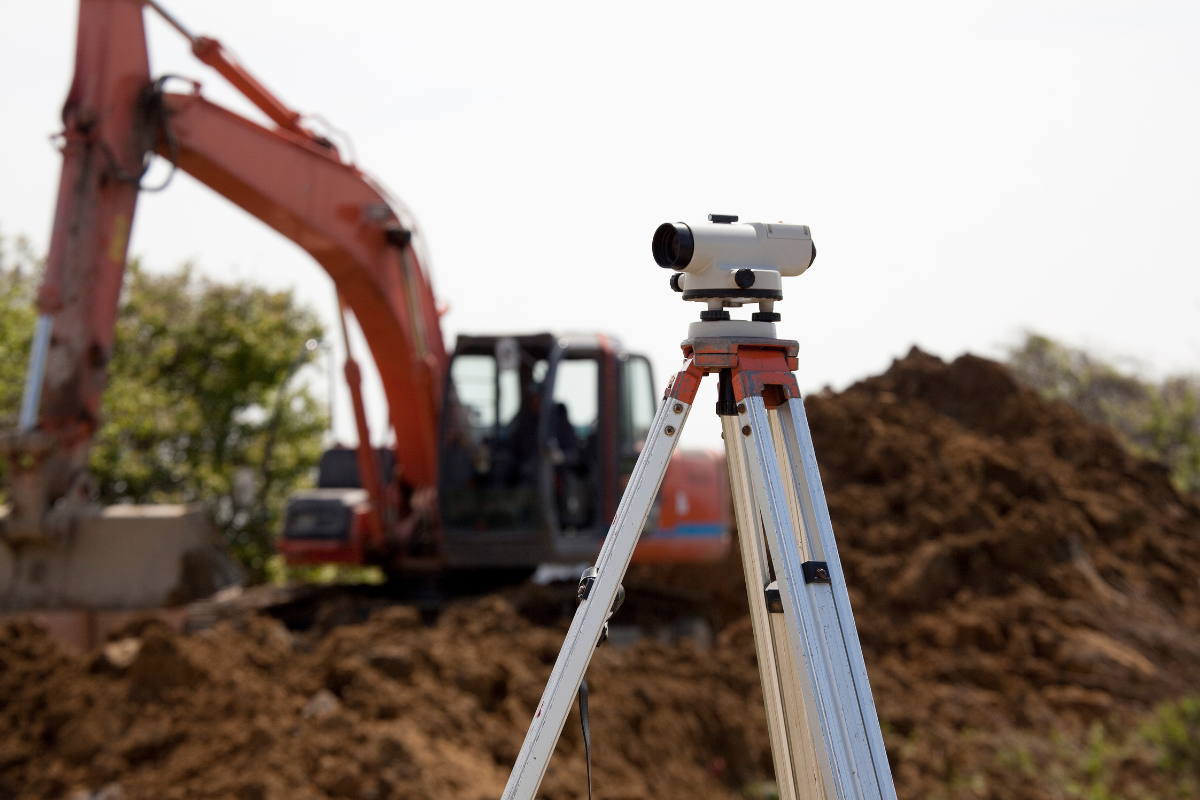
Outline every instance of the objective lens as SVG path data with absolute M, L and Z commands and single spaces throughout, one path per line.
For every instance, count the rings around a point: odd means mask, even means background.
M 689 264 L 694 253 L 694 239 L 690 228 L 684 223 L 662 223 L 655 232 L 652 243 L 652 250 L 656 263 L 663 268 L 683 269 Z

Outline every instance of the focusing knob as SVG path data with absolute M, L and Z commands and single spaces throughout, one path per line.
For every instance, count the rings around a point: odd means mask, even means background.
M 755 275 L 751 269 L 743 268 L 736 271 L 734 276 L 736 284 L 740 288 L 745 289 L 754 285 L 755 281 Z
M 670 277 L 670 285 L 673 291 L 681 293 L 683 292 L 683 288 L 681 284 L 681 280 L 684 274 L 677 272 Z

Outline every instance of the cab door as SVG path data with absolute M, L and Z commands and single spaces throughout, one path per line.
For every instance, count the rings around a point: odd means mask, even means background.
M 549 336 L 507 337 L 464 337 L 460 340 L 450 365 L 442 425 L 439 471 L 439 500 L 445 562 L 453 567 L 532 566 L 552 558 L 551 533 L 543 512 L 540 491 L 543 456 L 540 444 L 543 418 L 540 409 L 548 366 L 547 356 L 552 340 Z
M 549 373 L 543 401 L 540 436 L 543 456 L 540 492 L 544 515 L 553 533 L 555 560 L 587 560 L 594 557 L 607 525 L 604 515 L 603 478 L 604 447 L 607 437 L 603 427 L 603 351 L 559 346 L 551 355 Z
M 623 492 L 646 439 L 657 409 L 650 364 L 646 357 L 622 353 L 617 357 L 619 378 L 618 397 L 618 407 L 617 468 L 619 492 Z

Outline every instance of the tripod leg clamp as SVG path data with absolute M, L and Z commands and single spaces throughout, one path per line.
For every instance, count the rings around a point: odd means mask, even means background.
M 582 573 L 577 593 L 577 606 L 588 598 L 599 572 L 597 567 L 592 566 Z M 613 605 L 608 614 L 597 646 L 607 641 L 609 629 L 607 620 L 611 618 L 622 605 L 626 594 L 623 584 L 620 584 Z

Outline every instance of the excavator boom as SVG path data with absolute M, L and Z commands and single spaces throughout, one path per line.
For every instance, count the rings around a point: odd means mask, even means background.
M 215 39 L 194 35 L 154 0 L 80 0 L 75 74 L 63 112 L 63 166 L 21 428 L 0 438 L 10 469 L 11 509 L 0 511 L 0 550 L 12 550 L 18 563 L 10 580 L 0 563 L 0 589 L 7 579 L 27 603 L 57 602 L 80 569 L 78 539 L 102 513 L 94 503 L 87 456 L 99 419 L 132 221 L 146 170 L 155 153 L 301 246 L 333 279 L 341 312 L 353 311 L 382 379 L 397 443 L 385 459 L 370 447 L 357 361 L 348 356 L 345 368 L 360 434 L 354 476 L 321 479 L 316 495 L 296 498 L 280 546 L 291 561 L 372 561 L 394 568 L 529 566 L 543 560 L 585 560 L 597 550 L 613 514 L 620 487 L 644 434 L 634 417 L 655 405 L 648 364 L 604 337 L 460 337 L 458 378 L 445 349 L 421 232 L 415 217 L 247 71 Z M 661 516 L 670 539 L 649 535 L 647 558 L 711 558 L 728 547 L 726 488 L 706 456 L 683 465 L 665 484 L 677 499 Z M 193 82 L 191 92 L 167 92 L 168 80 L 151 78 L 143 16 L 148 4 L 188 39 L 196 56 L 224 76 L 275 124 L 261 125 L 208 101 Z M 30 553 L 58 568 L 58 589 L 37 588 Z M 151 606 L 168 598 L 156 595 L 121 601 Z M 495 382 L 491 401 L 482 399 L 486 381 Z M 573 395 L 558 394 L 574 380 Z M 344 462 L 344 449 L 329 464 Z
M 158 154 L 304 248 L 331 275 L 342 307 L 353 311 L 379 369 L 397 437 L 396 462 L 409 490 L 432 489 L 437 477 L 437 433 L 447 361 L 420 231 L 413 214 L 353 165 L 343 162 L 333 144 L 303 126 L 301 116 L 277 99 L 212 38 L 192 36 L 171 17 L 167 19 L 189 38 L 198 57 L 222 74 L 279 125 L 268 129 L 205 100 L 196 86 L 190 95 L 164 92 L 164 80 L 151 80 L 141 2 L 137 0 L 80 0 L 75 74 L 63 111 L 63 166 L 45 276 L 38 297 L 39 323 L 20 429 L 2 437 L 0 446 L 10 462 L 11 505 L 0 524 L 9 547 L 66 538 L 93 504 L 88 455 L 100 414 L 131 227 L 142 180 L 153 154 Z M 389 503 L 386 487 L 400 476 L 376 474 L 365 482 L 376 518 L 376 539 L 382 537 L 380 509 Z M 375 456 L 363 442 L 359 472 L 371 476 Z M 350 359 L 346 375 L 356 379 L 359 367 Z
M 283 129 L 269 130 L 195 95 L 166 94 L 162 99 L 166 112 L 165 136 L 175 139 L 159 141 L 158 152 L 165 157 L 177 152 L 177 166 L 304 248 L 329 273 L 343 301 L 353 310 L 378 366 L 397 435 L 397 455 L 407 482 L 420 487 L 436 481 L 437 447 L 436 436 L 446 360 L 432 288 L 422 265 L 424 258 L 416 221 L 402 205 L 391 199 L 355 167 L 342 163 L 334 152 L 302 136 Z
M 127 247 L 141 179 L 153 151 L 306 249 L 330 275 L 343 302 L 356 316 L 378 366 L 398 435 L 397 454 L 407 482 L 420 487 L 435 482 L 437 457 L 436 430 L 447 361 L 418 225 L 410 212 L 354 166 L 343 162 L 331 144 L 299 125 L 300 114 L 289 110 L 210 38 L 189 36 L 197 53 L 280 123 L 270 129 L 211 103 L 198 93 L 170 94 L 150 78 L 141 3 L 130 0 L 81 0 L 75 76 L 64 109 L 63 170 L 45 279 L 38 298 L 39 313 L 52 321 L 36 430 L 54 439 L 49 500 L 66 494 L 71 480 L 84 471 L 104 389 Z

